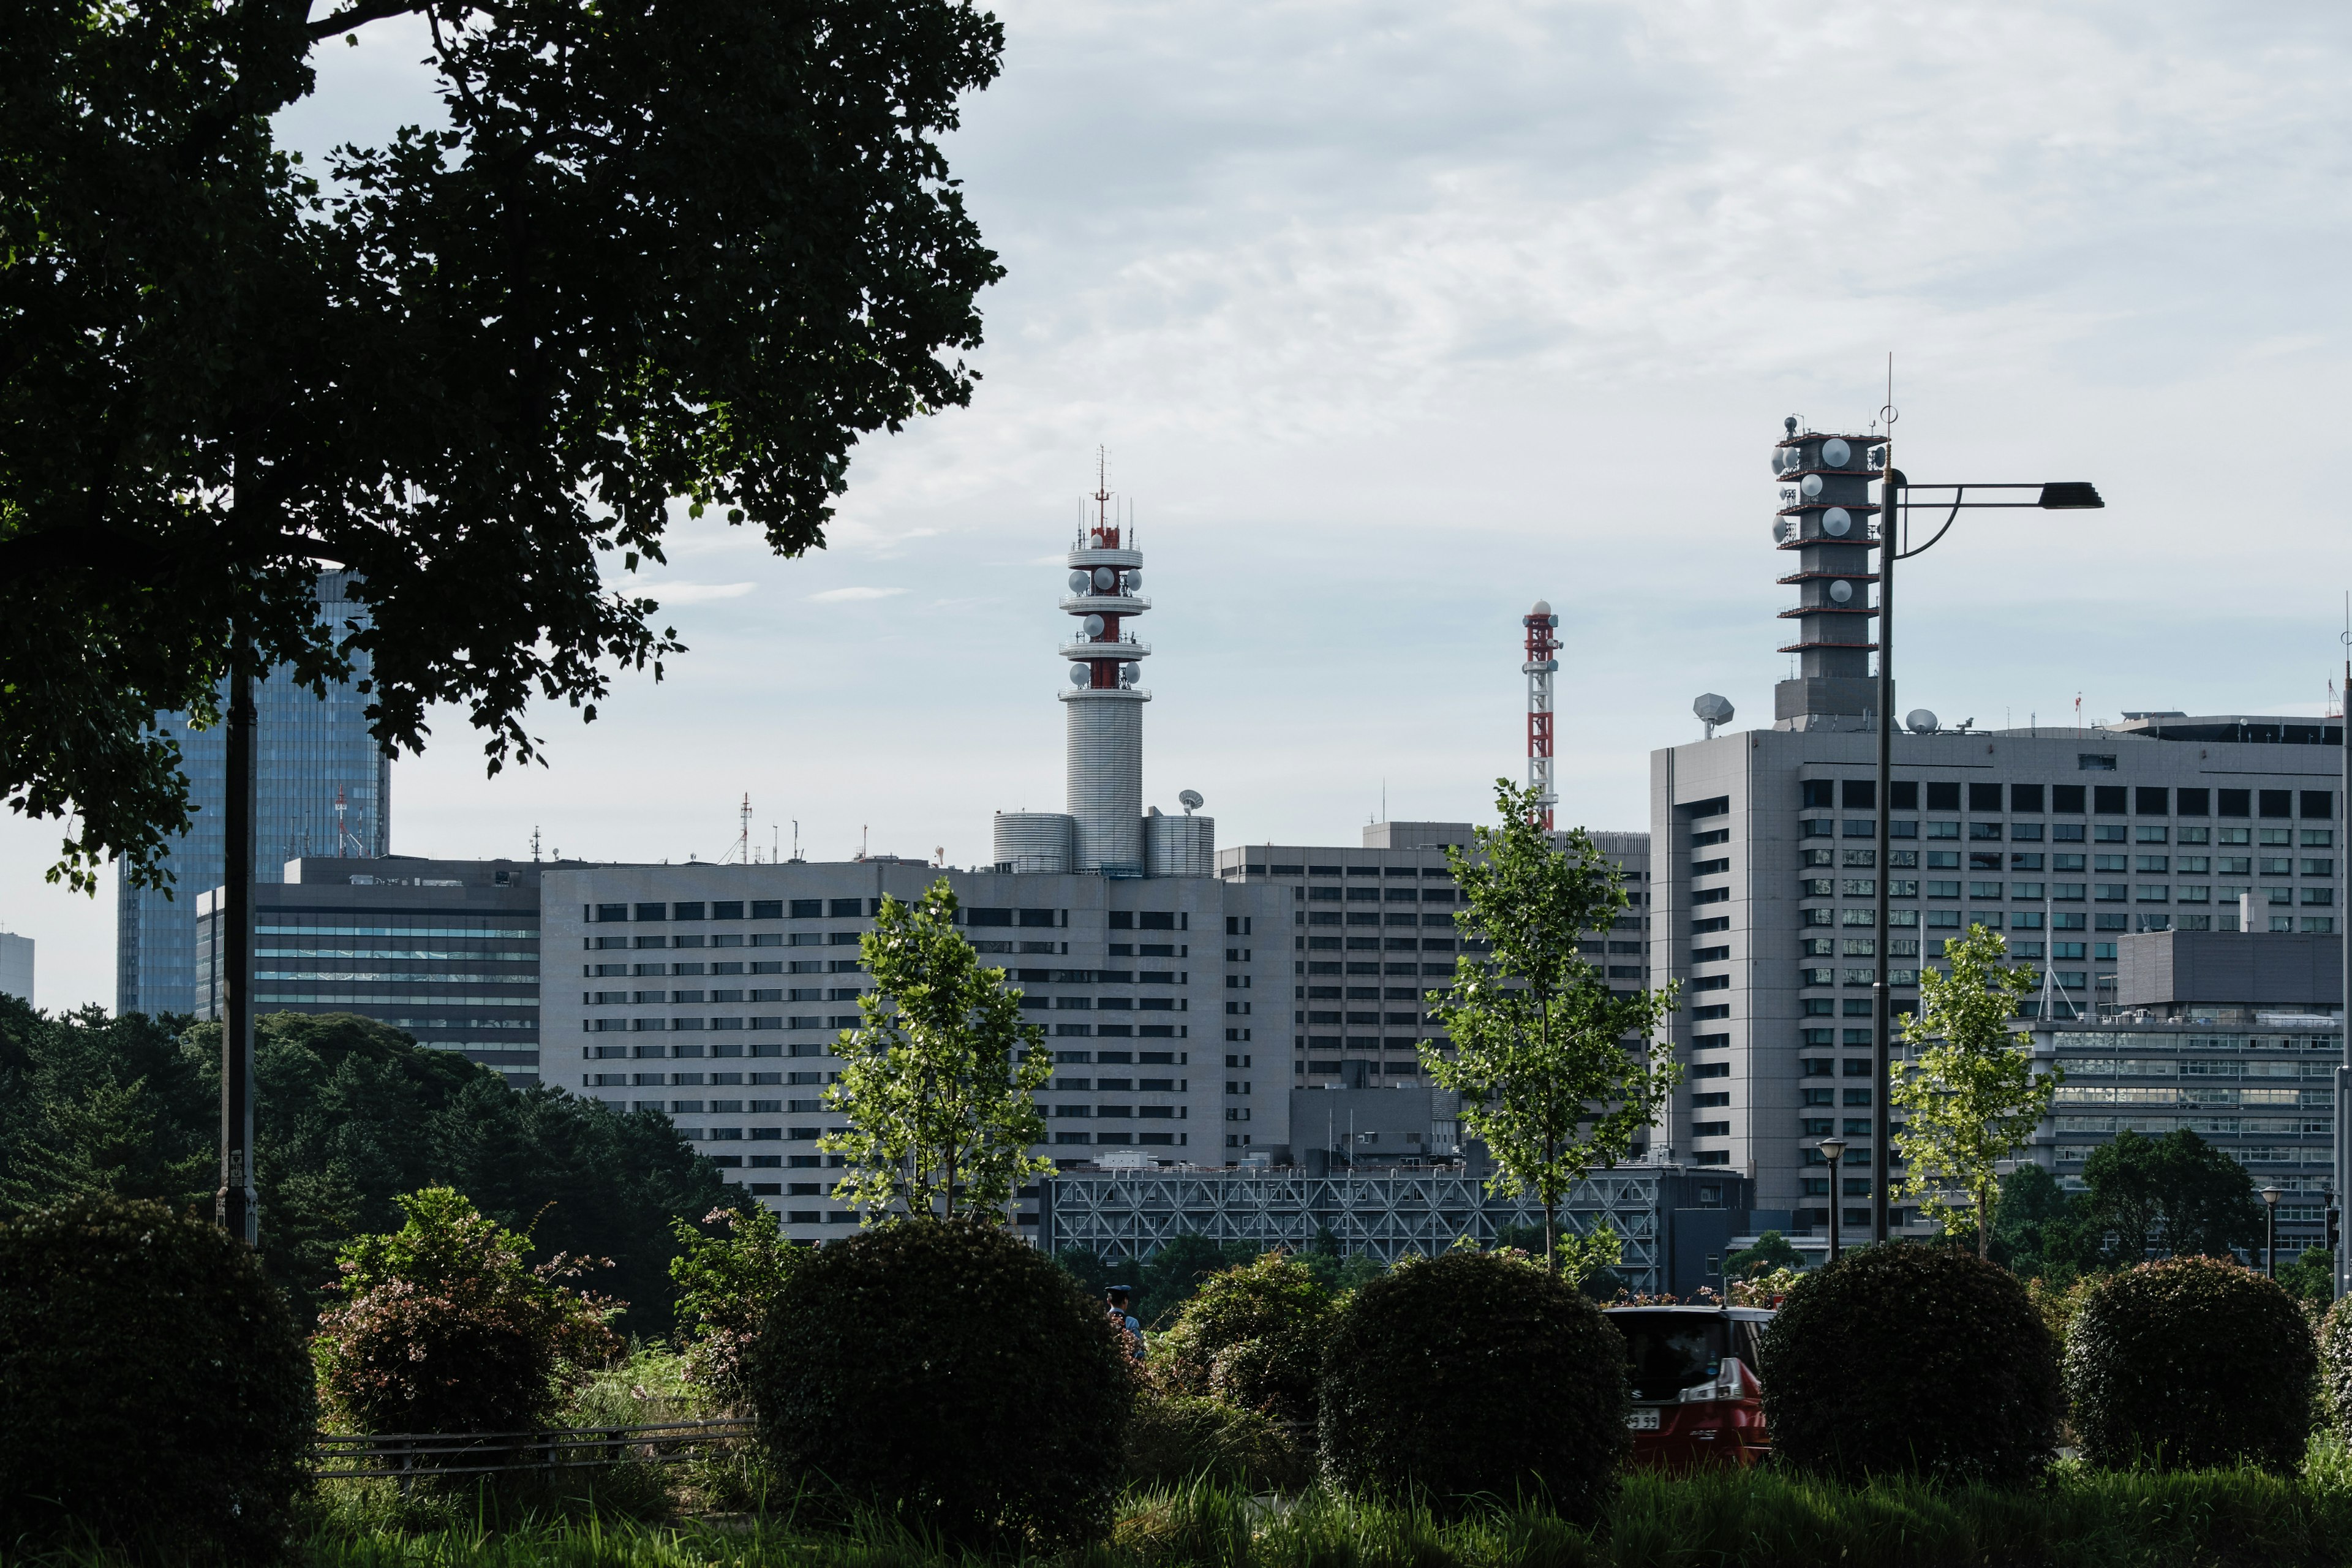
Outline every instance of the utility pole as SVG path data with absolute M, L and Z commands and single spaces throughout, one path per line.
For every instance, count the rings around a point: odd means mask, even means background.
M 254 1061 L 251 936 L 254 838 L 257 824 L 257 744 L 252 645 L 241 634 L 233 644 L 224 799 L 226 808 L 222 905 L 215 912 L 215 943 L 222 981 L 222 1183 L 216 1194 L 215 1224 L 252 1247 L 258 1242 L 258 1203 L 254 1183 Z

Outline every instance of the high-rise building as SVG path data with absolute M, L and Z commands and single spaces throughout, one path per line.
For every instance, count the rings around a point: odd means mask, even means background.
M 36 944 L 33 939 L 11 933 L 0 932 L 0 994 L 15 996 L 29 1005 L 35 1002 L 35 968 Z
M 355 686 L 369 674 L 368 659 L 355 656 L 352 681 L 331 685 L 323 700 L 295 683 L 282 668 L 256 683 L 257 804 L 253 876 L 257 883 L 277 882 L 287 862 L 305 857 L 377 857 L 389 853 L 389 757 L 370 732 L 364 713 L 367 700 Z M 195 731 L 182 713 L 161 715 L 164 730 L 180 746 L 193 814 L 190 831 L 172 843 L 163 863 L 175 879 L 168 889 L 119 886 L 117 1012 L 189 1013 L 197 1007 L 196 901 L 200 893 L 223 883 L 226 725 Z M 365 616 L 365 606 L 346 601 L 351 574 L 329 571 L 317 583 L 322 615 L 338 622 Z

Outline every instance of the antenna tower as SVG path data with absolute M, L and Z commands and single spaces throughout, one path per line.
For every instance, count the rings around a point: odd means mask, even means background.
M 746 865 L 751 864 L 751 842 L 749 836 L 753 810 L 747 792 L 739 809 L 739 837 L 720 863 L 731 862 Z
M 1562 645 L 1555 634 L 1559 619 L 1546 601 L 1538 600 L 1522 621 L 1525 636 L 1523 671 L 1528 679 L 1528 787 L 1536 793 L 1541 825 L 1546 833 L 1553 830 L 1557 797 L 1554 776 L 1554 677 L 1558 668 L 1557 651 Z

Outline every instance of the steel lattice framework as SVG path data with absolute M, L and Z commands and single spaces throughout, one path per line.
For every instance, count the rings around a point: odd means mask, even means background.
M 1408 1255 L 1436 1256 L 1466 1236 L 1490 1246 L 1504 1226 L 1541 1225 L 1540 1212 L 1534 1199 L 1490 1196 L 1482 1181 L 1456 1168 L 1315 1175 L 1297 1171 L 1066 1173 L 1041 1185 L 1040 1242 L 1049 1250 L 1080 1245 L 1104 1257 L 1144 1260 L 1179 1235 L 1304 1249 L 1327 1230 L 1348 1253 L 1367 1252 L 1389 1265 Z M 1658 1172 L 1631 1170 L 1592 1175 L 1573 1188 L 1562 1215 L 1565 1230 L 1584 1235 L 1604 1221 L 1622 1238 L 1624 1283 L 1639 1293 L 1662 1291 L 1665 1279 L 1660 1249 L 1662 1180 Z

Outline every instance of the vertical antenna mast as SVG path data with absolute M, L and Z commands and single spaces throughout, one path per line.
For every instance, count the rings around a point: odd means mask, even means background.
M 1523 672 L 1528 677 L 1528 787 L 1536 793 L 1541 825 L 1546 832 L 1553 831 L 1557 797 L 1554 777 L 1554 676 L 1558 668 L 1557 651 L 1562 645 L 1554 633 L 1559 620 L 1546 601 L 1538 600 L 1522 621 L 1525 636 Z

